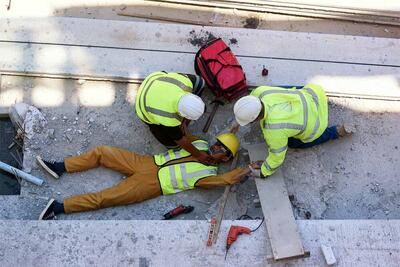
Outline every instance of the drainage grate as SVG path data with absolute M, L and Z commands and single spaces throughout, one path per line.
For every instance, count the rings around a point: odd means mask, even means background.
M 10 119 L 8 118 L 0 118 L 0 160 L 10 165 L 15 167 L 20 168 L 16 160 L 12 157 L 11 153 L 15 154 L 19 152 L 20 155 L 22 155 L 21 149 L 15 146 L 10 150 L 9 147 L 11 143 L 12 143 L 16 133 Z M 14 176 L 0 169 L 0 195 L 16 195 L 20 194 L 20 185 Z M 16 150 L 20 150 L 17 152 Z

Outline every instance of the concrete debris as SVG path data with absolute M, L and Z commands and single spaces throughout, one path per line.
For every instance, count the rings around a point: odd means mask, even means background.
M 331 266 L 335 264 L 336 264 L 336 259 L 333 252 L 332 248 L 330 246 L 322 245 L 321 246 L 321 250 L 324 256 L 325 260 L 327 264 L 327 265 Z

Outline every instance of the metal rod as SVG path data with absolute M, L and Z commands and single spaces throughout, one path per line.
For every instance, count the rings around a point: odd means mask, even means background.
M 1 161 L 0 162 L 0 169 L 15 175 L 23 179 L 36 185 L 41 186 L 44 182 L 44 180 L 29 174 L 24 172 L 5 163 Z

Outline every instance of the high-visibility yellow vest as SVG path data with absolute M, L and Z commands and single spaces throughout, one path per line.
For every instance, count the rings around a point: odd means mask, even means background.
M 142 83 L 139 88 L 136 98 L 135 109 L 137 114 L 141 120 L 149 124 L 153 124 L 162 125 L 170 127 L 178 126 L 181 124 L 182 118 L 178 112 L 178 103 L 181 97 L 186 94 L 192 92 L 193 86 L 189 78 L 184 75 L 176 73 L 155 72 L 148 76 Z
M 156 155 L 154 155 L 154 160 L 156 164 L 156 165 L 160 166 L 170 161 L 187 157 L 191 155 L 191 154 L 184 149 L 178 149 L 180 148 L 176 149 L 169 149 L 167 152 Z M 196 147 L 198 150 L 203 151 L 207 151 L 209 150 L 209 146 L 207 141 L 201 140 L 196 140 L 192 142 L 192 145 Z
M 301 89 L 292 88 L 288 89 L 276 87 L 262 86 L 255 89 L 251 94 L 260 98 L 264 107 L 264 117 L 260 122 L 261 129 L 268 146 L 268 155 L 262 166 L 261 171 L 264 176 L 269 176 L 283 163 L 288 146 L 288 138 L 293 137 L 306 143 L 311 142 L 321 136 L 328 124 L 328 109 L 327 98 L 324 91 L 320 86 L 312 84 L 308 84 Z
M 218 168 L 215 166 L 208 166 L 198 162 L 188 162 L 176 163 L 170 162 L 178 159 L 182 159 L 191 155 L 184 149 L 178 150 L 169 150 L 165 153 L 153 156 L 156 163 L 160 168 L 158 172 L 158 177 L 163 195 L 174 194 L 186 190 L 193 189 L 198 181 L 203 178 L 217 175 Z M 197 140 L 191 143 L 200 150 L 207 151 L 208 149 L 208 142 L 201 140 Z

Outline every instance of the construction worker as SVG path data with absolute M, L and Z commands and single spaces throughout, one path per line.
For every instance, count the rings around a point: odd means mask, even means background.
M 250 172 L 250 168 L 238 168 L 227 173 L 219 175 L 217 174 L 218 166 L 209 166 L 201 163 L 184 149 L 176 150 L 169 150 L 164 153 L 153 156 L 147 155 L 141 155 L 121 149 L 108 146 L 100 146 L 82 155 L 67 158 L 62 162 L 49 162 L 37 157 L 38 163 L 50 174 L 55 178 L 59 178 L 65 171 L 69 173 L 83 171 L 102 166 L 115 170 L 128 177 L 115 186 L 99 192 L 72 196 L 65 199 L 62 203 L 51 199 L 38 219 L 54 219 L 55 215 L 62 213 L 69 213 L 87 211 L 121 205 L 136 203 L 162 195 L 173 194 L 198 187 L 209 188 L 228 185 L 239 182 L 241 178 Z M 200 150 L 211 154 L 222 163 L 228 161 L 237 153 L 239 146 L 239 141 L 232 132 L 216 136 L 217 142 L 210 147 L 206 141 L 190 137 L 193 145 Z
M 258 167 L 262 169 L 256 174 L 262 177 L 267 177 L 274 173 L 277 168 L 283 163 L 285 156 L 288 147 L 295 148 L 306 148 L 343 136 L 352 134 L 354 131 L 354 127 L 350 125 L 344 125 L 328 127 L 328 107 L 327 98 L 324 91 L 320 86 L 313 84 L 308 84 L 300 89 L 293 88 L 289 89 L 277 87 L 261 86 L 254 89 L 249 96 L 242 97 L 234 104 L 234 112 L 236 120 L 239 125 L 243 126 L 255 121 L 259 121 L 265 139 L 268 146 L 268 156 L 264 162 L 258 162 Z
M 201 162 L 205 164 L 215 163 L 213 157 L 193 146 L 187 136 L 187 125 L 189 121 L 199 119 L 205 111 L 205 104 L 199 96 L 205 83 L 201 77 L 194 75 L 175 73 L 168 73 L 160 71 L 151 74 L 143 81 L 138 91 L 135 105 L 136 113 L 141 120 L 149 126 L 151 132 L 158 141 L 169 149 L 180 147 L 184 149 Z

